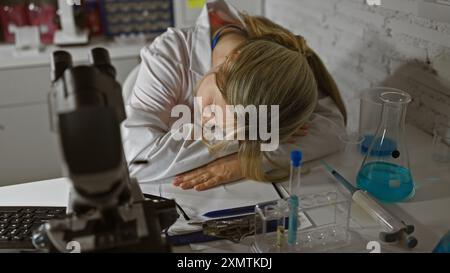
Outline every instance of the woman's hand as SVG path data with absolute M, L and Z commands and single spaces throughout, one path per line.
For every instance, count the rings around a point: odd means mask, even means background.
M 224 184 L 238 180 L 243 178 L 237 154 L 233 154 L 214 161 L 206 165 L 180 175 L 176 176 L 173 182 L 173 186 L 178 186 L 185 190 L 193 188 L 198 191 L 202 191 L 208 189 Z
M 310 125 L 311 124 L 307 123 L 302 127 L 289 138 L 287 142 L 293 144 L 291 143 L 295 143 L 299 137 L 302 137 L 307 135 L 309 131 Z

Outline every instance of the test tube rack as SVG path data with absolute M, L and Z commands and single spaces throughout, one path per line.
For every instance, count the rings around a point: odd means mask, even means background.
M 287 245 L 287 230 L 285 235 L 280 234 L 279 229 L 272 227 L 276 223 L 284 222 L 286 230 L 288 228 L 287 221 L 289 214 L 287 203 L 284 199 L 272 202 L 263 203 L 256 206 L 255 221 L 255 238 L 251 248 L 253 252 L 263 253 L 284 252 L 326 252 L 335 249 L 347 246 L 350 241 L 349 224 L 351 204 L 351 198 L 337 189 L 335 190 L 327 191 L 299 196 L 299 229 L 297 232 L 297 243 L 294 245 Z

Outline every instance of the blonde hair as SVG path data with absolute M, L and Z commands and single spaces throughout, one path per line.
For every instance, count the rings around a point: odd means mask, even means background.
M 346 119 L 345 107 L 341 98 L 336 84 L 320 59 L 307 45 L 303 37 L 299 36 L 263 17 L 258 17 L 241 14 L 245 27 L 246 41 L 239 45 L 219 69 L 216 75 L 217 84 L 227 104 L 248 106 L 249 105 L 279 105 L 279 139 L 281 143 L 286 141 L 308 121 L 317 104 L 318 88 L 332 98 Z M 243 176 L 259 181 L 278 180 L 286 177 L 287 172 L 280 176 L 269 176 L 262 170 L 262 161 L 264 156 L 269 162 L 284 170 L 287 166 L 281 166 L 270 160 L 265 153 L 261 151 L 261 140 L 245 140 L 241 142 L 238 155 L 241 165 Z M 249 124 L 245 124 L 247 129 Z

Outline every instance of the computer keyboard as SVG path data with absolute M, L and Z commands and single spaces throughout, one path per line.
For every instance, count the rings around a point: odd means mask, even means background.
M 34 247 L 31 241 L 32 232 L 46 221 L 64 216 L 66 212 L 66 207 L 0 207 L 0 250 L 32 250 Z

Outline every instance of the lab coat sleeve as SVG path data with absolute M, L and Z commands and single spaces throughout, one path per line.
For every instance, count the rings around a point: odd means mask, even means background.
M 307 135 L 305 136 L 299 137 L 295 143 L 281 144 L 277 150 L 272 152 L 268 152 L 267 155 L 270 159 L 285 167 L 289 167 L 290 161 L 290 152 L 293 150 L 301 150 L 303 157 L 302 161 L 305 162 L 310 161 L 324 157 L 340 150 L 342 144 L 338 136 L 345 131 L 345 124 L 343 116 L 330 96 L 326 96 L 318 101 L 317 105 L 310 119 L 310 127 Z M 268 160 L 263 160 L 263 168 L 266 172 L 276 169 Z
M 210 154 L 206 146 L 199 140 L 176 140 L 169 127 L 171 119 L 171 110 L 185 95 L 187 77 L 187 71 L 182 62 L 177 62 L 175 55 L 170 57 L 165 54 L 169 51 L 164 45 L 165 41 L 157 40 L 154 45 L 143 48 L 141 52 L 142 61 L 135 86 L 127 105 L 127 118 L 122 127 L 124 150 L 129 166 L 130 174 L 135 177 L 141 182 L 148 182 L 170 177 L 206 164 L 214 159 Z M 190 124 L 184 124 L 185 129 L 192 131 L 194 127 Z M 162 53 L 160 48 L 165 48 Z

